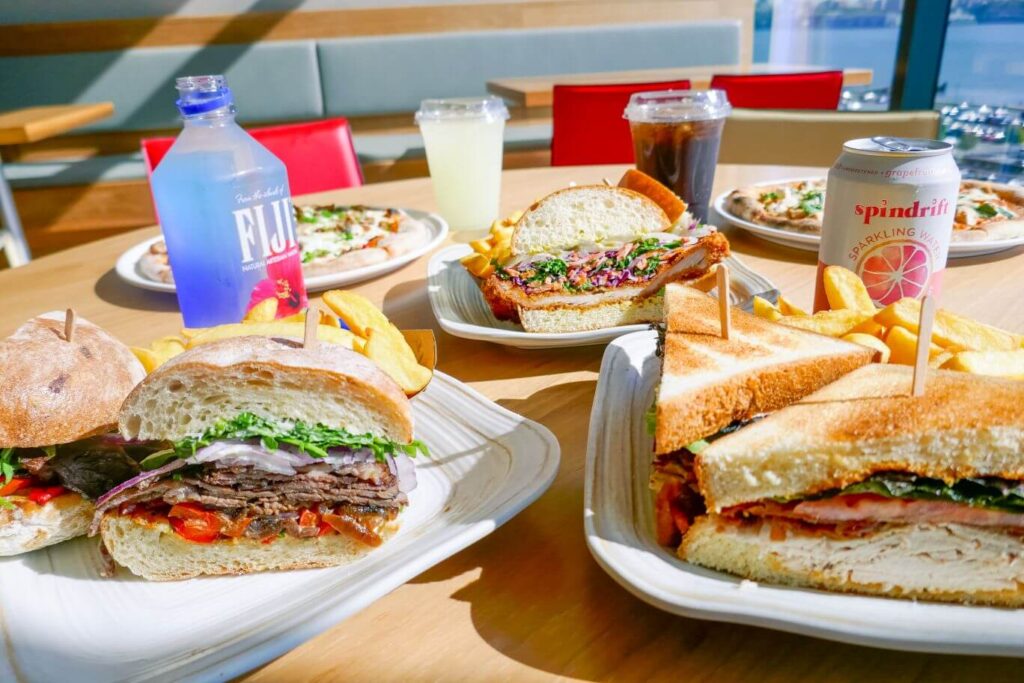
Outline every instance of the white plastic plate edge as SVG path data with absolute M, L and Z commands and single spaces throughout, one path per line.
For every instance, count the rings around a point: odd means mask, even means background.
M 431 233 L 431 238 L 427 243 L 405 254 L 381 263 L 350 270 L 324 274 L 305 278 L 307 292 L 321 291 L 334 287 L 349 285 L 391 272 L 430 252 L 445 240 L 449 231 L 448 223 L 438 214 L 412 209 L 401 209 L 410 217 L 423 223 Z M 164 283 L 149 279 L 140 272 L 137 265 L 141 257 L 154 242 L 161 240 L 163 236 L 157 236 L 146 240 L 126 250 L 118 259 L 115 265 L 115 271 L 121 280 L 133 286 L 148 290 L 171 293 L 176 291 L 173 283 Z
M 753 625 L 838 641 L 894 649 L 950 654 L 1024 656 L 1024 610 L 948 605 L 832 593 L 754 583 L 685 563 L 669 550 L 658 545 L 654 537 L 652 502 L 648 487 L 652 440 L 646 432 L 644 413 L 652 400 L 660 375 L 660 359 L 655 356 L 656 336 L 651 330 L 619 338 L 606 347 L 591 416 L 585 475 L 584 521 L 587 543 L 596 562 L 633 595 L 665 611 L 685 616 Z
M 713 208 L 724 221 L 773 243 L 807 251 L 817 252 L 821 239 L 819 234 L 801 233 L 757 224 L 734 215 L 725 208 L 725 202 L 729 194 L 737 187 L 717 195 L 713 203 Z M 1024 237 L 1012 239 L 968 241 L 950 243 L 949 258 L 963 258 L 986 255 L 996 253 L 1024 245 Z M 822 180 L 820 176 L 813 177 L 782 179 L 753 184 L 744 187 L 756 187 L 811 180 Z
M 523 349 L 534 349 L 575 347 L 602 344 L 620 336 L 649 328 L 646 323 L 589 331 L 566 333 L 527 333 L 518 324 L 496 320 L 487 305 L 474 278 L 458 261 L 473 251 L 467 244 L 449 246 L 433 255 L 428 264 L 428 294 L 434 314 L 443 330 L 455 336 L 475 340 L 491 342 Z M 741 303 L 760 293 L 774 289 L 774 285 L 734 256 L 730 256 L 726 261 L 730 268 L 733 303 Z
M 405 527 L 382 551 L 406 536 L 407 545 L 379 573 L 354 581 L 360 589 L 349 597 L 292 603 L 269 627 L 248 631 L 233 640 L 182 648 L 178 656 L 148 665 L 144 671 L 131 675 L 117 658 L 109 660 L 109 672 L 97 679 L 95 666 L 104 653 L 91 651 L 88 676 L 76 670 L 65 670 L 61 680 L 102 680 L 134 681 L 165 680 L 188 681 L 228 681 L 286 653 L 351 616 L 442 561 L 483 538 L 531 504 L 548 489 L 558 472 L 561 451 L 557 440 L 545 426 L 505 409 L 456 379 L 438 371 L 428 391 L 413 401 L 417 420 L 425 420 L 425 414 L 464 422 L 453 431 L 452 446 L 479 441 L 471 450 L 483 458 L 490 447 L 504 453 L 505 481 L 488 490 L 476 509 L 450 511 L 451 501 L 440 501 L 441 516 L 453 516 L 455 520 L 430 529 Z M 9 632 L 11 617 L 0 603 L 0 640 L 4 649 L 0 661 L 0 680 L 39 681 L 26 674 L 17 641 Z M 251 577 L 219 577 L 193 580 L 201 585 L 205 581 L 239 581 L 255 577 L 304 575 L 303 579 L 337 576 L 336 582 L 348 581 L 347 567 L 256 574 Z M 181 586 L 192 582 L 150 583 L 124 574 L 142 593 L 164 585 Z M 55 549 L 44 549 L 31 554 L 52 572 L 53 561 L 45 555 Z M 47 623 L 33 622 L 33 632 L 48 633 Z M 374 552 L 348 567 L 374 562 Z M 188 637 L 178 627 L 168 635 Z M 461 482 L 453 478 L 449 483 L 453 491 Z M 465 508 L 467 500 L 461 499 L 454 507 Z M 0 561 L 0 579 L 6 572 Z M 18 562 L 18 558 L 7 558 L 4 562 Z M 137 615 L 122 615 L 129 621 Z M 83 538 L 69 543 L 86 543 Z

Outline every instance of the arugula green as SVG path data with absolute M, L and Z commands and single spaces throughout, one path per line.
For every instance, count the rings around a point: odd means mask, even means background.
M 16 456 L 13 454 L 15 449 L 11 447 L 0 449 L 0 474 L 3 478 L 3 483 L 6 484 L 10 482 L 13 477 L 18 466 Z
M 355 450 L 366 448 L 371 450 L 379 461 L 387 456 L 403 453 L 411 457 L 419 454 L 430 455 L 426 445 L 417 440 L 404 445 L 370 434 L 355 434 L 343 429 L 332 428 L 321 424 L 311 425 L 298 421 L 288 425 L 276 423 L 251 413 L 243 412 L 231 420 L 221 419 L 197 437 L 188 437 L 174 443 L 172 450 L 155 453 L 141 462 L 145 470 L 156 469 L 174 458 L 187 459 L 196 453 L 199 449 L 219 440 L 258 440 L 268 449 L 277 449 L 281 443 L 291 445 L 314 457 L 326 457 L 330 448 L 343 447 Z
M 781 195 L 777 192 L 774 191 L 770 192 L 762 193 L 759 197 L 759 202 L 766 203 L 781 200 Z
M 805 214 L 810 215 L 823 211 L 823 193 L 819 190 L 812 190 L 801 194 L 800 207 Z
M 982 203 L 976 207 L 976 212 L 981 216 L 986 218 L 990 218 L 995 217 L 998 213 L 995 207 L 990 204 L 986 203 Z
M 829 491 L 820 495 L 806 498 L 810 500 L 850 494 L 871 493 L 889 498 L 912 499 L 951 502 L 980 508 L 1019 513 L 1024 513 L 1024 482 L 992 478 L 964 478 L 948 484 L 942 480 L 895 472 L 876 474 L 865 480 L 848 486 L 840 490 Z M 795 497 L 787 500 L 801 499 L 805 497 Z
M 330 251 L 326 249 L 315 249 L 317 250 L 306 251 L 302 256 L 302 263 L 308 263 L 314 259 L 329 255 Z

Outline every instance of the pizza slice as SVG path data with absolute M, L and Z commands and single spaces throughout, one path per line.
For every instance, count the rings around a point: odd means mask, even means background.
M 964 180 L 961 184 L 954 221 L 953 241 L 1001 240 L 1024 237 L 1024 188 L 1007 185 L 1003 185 L 974 180 Z
M 804 233 L 820 233 L 824 206 L 825 178 L 820 178 L 769 185 L 758 185 L 735 190 L 726 198 L 725 208 L 736 217 L 761 225 Z

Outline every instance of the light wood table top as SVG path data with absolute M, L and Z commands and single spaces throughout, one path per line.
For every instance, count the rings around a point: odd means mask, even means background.
M 517 106 L 534 107 L 548 107 L 552 105 L 554 85 L 585 85 L 656 82 L 689 79 L 693 89 L 708 89 L 713 75 L 752 74 L 780 74 L 813 72 L 826 70 L 821 66 L 753 64 L 749 66 L 728 65 L 666 68 L 590 73 L 582 73 L 504 78 L 487 81 L 487 90 L 491 93 L 502 97 Z M 872 82 L 873 70 L 866 68 L 843 69 L 845 86 L 868 85 Z
M 111 116 L 115 110 L 112 102 L 37 106 L 4 112 L 0 112 L 0 145 L 30 143 L 56 136 L 82 126 Z
M 1019 680 L 1020 664 L 1012 659 L 943 656 L 902 653 L 845 645 L 762 629 L 676 617 L 644 604 L 615 583 L 590 557 L 583 535 L 583 475 L 589 416 L 603 348 L 599 347 L 544 351 L 524 351 L 455 338 L 438 331 L 425 290 L 426 257 L 397 272 L 354 287 L 379 304 L 400 328 L 433 328 L 438 336 L 439 367 L 506 407 L 546 425 L 559 439 L 562 450 L 561 470 L 551 488 L 530 507 L 483 540 L 429 570 L 355 616 L 245 677 L 253 683 L 288 681 L 550 680 L 559 677 L 581 680 L 818 681 L 826 679 L 887 681 L 984 679 L 989 682 Z M 143 344 L 182 327 L 173 296 L 137 290 L 120 282 L 112 269 L 120 252 L 157 232 L 150 227 L 38 259 L 21 269 L 0 272 L 0 337 L 34 314 L 70 306 L 130 344 Z M 1024 307 L 1013 303 L 1024 267 L 1024 248 L 1007 256 L 956 260 L 946 274 L 943 306 L 1013 330 L 1024 331 Z M 799 305 L 811 305 L 816 255 L 775 246 L 727 229 L 735 254 L 769 278 Z M 602 177 L 618 178 L 624 166 L 594 166 L 511 171 L 504 173 L 502 211 L 510 212 L 571 181 L 599 182 Z M 436 209 L 428 179 L 416 179 L 310 196 L 310 200 L 395 205 L 427 210 Z M 714 191 L 774 178 L 796 177 L 823 169 L 757 166 L 721 166 Z

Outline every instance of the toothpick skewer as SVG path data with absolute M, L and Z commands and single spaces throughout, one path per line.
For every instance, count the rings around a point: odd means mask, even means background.
M 609 178 L 607 177 L 603 177 L 602 180 L 605 185 L 609 187 L 613 187 L 613 184 Z
M 315 347 L 317 343 L 317 336 L 319 320 L 319 311 L 311 304 L 306 311 L 303 344 L 304 348 L 311 349 Z
M 71 342 L 73 337 L 75 320 L 75 313 L 73 309 L 70 308 L 66 309 L 66 314 L 64 328 L 64 334 L 66 342 Z
M 721 331 L 721 337 L 726 340 L 730 339 L 731 327 L 731 311 L 729 299 L 730 291 L 730 286 L 729 271 L 727 266 L 723 264 L 718 264 L 716 271 L 716 275 Z
M 935 314 L 935 297 L 930 293 L 923 298 L 921 305 L 921 311 L 919 319 L 918 334 L 912 388 L 912 393 L 914 397 L 924 396 L 928 369 L 929 354 Z

